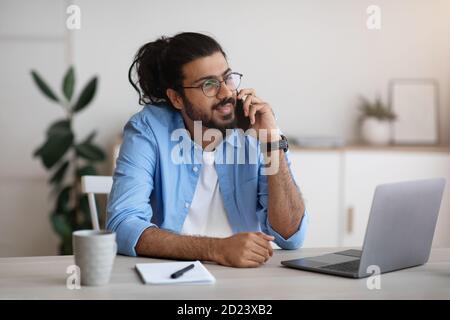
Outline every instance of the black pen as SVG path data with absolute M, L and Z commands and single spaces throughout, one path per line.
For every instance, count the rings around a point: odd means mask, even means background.
M 171 278 L 175 279 L 179 277 L 185 273 L 186 272 L 194 268 L 194 264 L 191 264 L 186 267 L 173 273 L 172 275 L 171 273 Z

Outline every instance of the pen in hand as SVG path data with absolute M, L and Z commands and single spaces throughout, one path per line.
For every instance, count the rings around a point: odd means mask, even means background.
M 181 276 L 186 272 L 194 268 L 194 264 L 191 264 L 186 267 L 177 271 L 172 274 L 171 273 L 171 278 L 174 279 L 175 279 Z

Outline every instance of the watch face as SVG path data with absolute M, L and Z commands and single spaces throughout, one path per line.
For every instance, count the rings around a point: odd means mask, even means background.
M 280 149 L 282 149 L 286 152 L 288 149 L 288 143 L 287 138 L 283 135 L 281 135 L 282 140 L 279 141 L 280 145 Z

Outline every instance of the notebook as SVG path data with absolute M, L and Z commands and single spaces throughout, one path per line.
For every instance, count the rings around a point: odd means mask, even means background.
M 196 283 L 200 284 L 205 283 L 215 283 L 215 278 L 203 265 L 200 261 L 183 261 L 181 262 L 155 263 L 142 263 L 136 264 L 136 268 L 144 283 L 149 284 L 165 284 L 188 283 Z M 174 279 L 171 278 L 171 274 L 193 263 L 194 264 L 194 268 L 184 273 L 181 277 Z

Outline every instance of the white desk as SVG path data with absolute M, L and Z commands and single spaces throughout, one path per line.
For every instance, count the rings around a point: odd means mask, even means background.
M 102 287 L 83 287 L 79 290 L 70 290 L 66 288 L 66 268 L 75 262 L 72 256 L 7 258 L 0 258 L 0 299 L 355 299 L 450 299 L 450 249 L 434 249 L 429 262 L 426 265 L 381 275 L 381 290 L 369 290 L 366 285 L 367 279 L 356 280 L 280 267 L 280 261 L 342 250 L 335 249 L 302 249 L 295 251 L 276 250 L 273 257 L 263 266 L 259 268 L 245 269 L 229 268 L 213 264 L 205 264 L 218 281 L 212 285 L 144 285 L 134 269 L 136 263 L 160 262 L 163 260 L 117 256 L 110 284 Z

